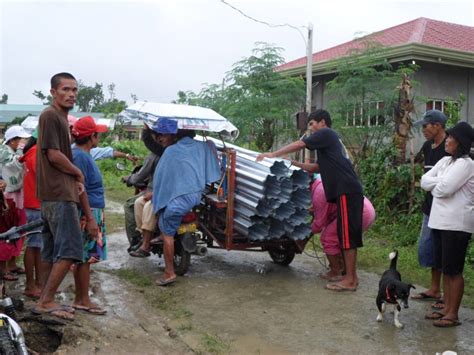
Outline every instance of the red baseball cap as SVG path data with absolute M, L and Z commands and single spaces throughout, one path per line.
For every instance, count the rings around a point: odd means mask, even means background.
M 90 136 L 95 133 L 102 133 L 108 131 L 108 126 L 100 124 L 96 124 L 94 118 L 90 116 L 86 116 L 79 119 L 75 122 L 73 126 L 72 133 L 76 138 L 81 138 Z

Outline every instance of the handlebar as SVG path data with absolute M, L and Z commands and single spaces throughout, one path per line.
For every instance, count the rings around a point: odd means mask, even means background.
M 21 238 L 25 232 L 31 232 L 28 234 L 35 233 L 39 233 L 42 231 L 40 230 L 34 230 L 37 229 L 43 226 L 44 222 L 40 219 L 28 223 L 24 225 L 10 228 L 7 232 L 0 233 L 0 240 L 13 241 Z

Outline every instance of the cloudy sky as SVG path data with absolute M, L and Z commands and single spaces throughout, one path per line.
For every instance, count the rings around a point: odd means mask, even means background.
M 67 70 L 90 86 L 97 82 L 105 84 L 115 83 L 118 98 L 131 102 L 130 93 L 136 94 L 138 98 L 150 101 L 167 102 L 175 99 L 178 90 L 200 90 L 202 83 L 219 83 L 232 64 L 250 54 L 255 42 L 262 41 L 272 43 L 283 48 L 286 61 L 305 56 L 305 43 L 297 31 L 288 27 L 272 28 L 250 20 L 219 0 L 103 1 L 38 1 L 0 0 L 0 94 L 9 94 L 9 103 L 41 103 L 32 95 L 33 89 L 49 92 L 49 80 L 52 74 Z M 288 23 L 295 26 L 303 26 L 311 22 L 314 27 L 313 52 L 352 40 L 357 34 L 377 31 L 421 17 L 474 26 L 474 0 L 417 1 L 363 0 L 225 0 L 251 17 L 274 24 Z

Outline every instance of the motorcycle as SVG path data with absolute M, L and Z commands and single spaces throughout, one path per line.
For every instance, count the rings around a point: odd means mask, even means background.
M 23 331 L 16 321 L 16 311 L 12 299 L 6 295 L 6 291 L 5 284 L 3 280 L 3 272 L 0 272 L 0 305 L 3 309 L 4 313 L 0 313 L 0 354 L 17 355 L 27 355 L 28 352 Z M 0 234 L 0 240 L 3 240 L 7 242 L 13 242 L 27 234 L 32 233 L 38 233 L 37 229 L 43 225 L 43 220 L 37 220 L 18 227 L 12 227 L 7 231 Z
M 175 236 L 174 268 L 177 275 L 182 276 L 188 271 L 192 254 L 194 255 L 203 256 L 207 255 L 207 248 L 202 240 L 202 234 L 199 230 L 199 210 L 198 207 L 184 216 Z M 159 240 L 160 232 L 157 227 L 154 233 L 152 240 L 158 240 L 156 243 L 151 243 L 151 253 L 155 254 L 162 258 L 164 251 L 163 241 Z M 142 241 L 135 238 L 130 243 L 129 251 L 136 250 L 141 246 Z M 130 171 L 126 169 L 125 165 L 121 163 L 117 163 L 116 168 L 121 171 Z M 127 231 L 131 229 L 129 225 L 133 223 L 130 219 L 126 220 L 126 227 Z M 136 197 L 141 191 L 136 188 L 135 192 Z M 133 205 L 128 204 L 128 208 L 133 208 Z

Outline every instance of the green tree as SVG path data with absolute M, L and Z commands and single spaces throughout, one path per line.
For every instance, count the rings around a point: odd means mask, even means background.
M 104 103 L 103 84 L 95 83 L 95 86 L 88 86 L 84 84 L 80 79 L 78 82 L 78 93 L 76 102 L 78 106 L 80 111 L 85 112 L 97 112 Z
M 239 137 L 240 143 L 248 142 L 252 144 L 254 148 L 263 151 L 269 150 L 274 144 L 277 137 L 283 139 L 294 138 L 295 130 L 292 115 L 304 105 L 305 89 L 304 80 L 299 77 L 284 76 L 273 69 L 285 61 L 281 55 L 282 49 L 262 42 L 258 42 L 251 55 L 234 64 L 223 80 L 221 84 L 205 84 L 198 94 L 191 91 L 178 91 L 178 99 L 173 102 L 202 106 L 211 108 L 228 118 L 238 127 L 241 133 Z
M 113 83 L 107 86 L 109 94 L 109 99 L 94 108 L 94 110 L 100 112 L 104 113 L 104 116 L 107 117 L 113 116 L 119 113 L 124 110 L 127 106 L 126 102 L 122 100 L 117 100 L 115 92 L 115 84 Z
M 0 104 L 7 104 L 8 102 L 8 96 L 7 94 L 3 94 L 0 100 Z
M 386 60 L 386 49 L 376 42 L 362 40 L 361 49 L 355 50 L 348 56 L 341 58 L 337 64 L 337 76 L 328 83 L 327 94 L 329 98 L 329 109 L 333 117 L 334 125 L 342 135 L 344 140 L 351 152 L 356 166 L 374 150 L 379 148 L 387 143 L 387 139 L 392 135 L 395 127 L 393 118 L 396 110 L 399 106 L 399 92 L 398 87 L 402 78 L 413 74 L 417 67 L 413 65 L 407 67 L 402 65 L 395 68 Z
M 42 93 L 42 91 L 38 90 L 34 90 L 33 95 L 39 99 L 41 100 L 43 105 L 51 105 L 53 99 L 51 95 L 47 95 L 47 96 Z
M 445 105 L 444 109 L 446 116 L 447 114 L 448 120 L 446 126 L 451 127 L 458 123 L 461 117 L 461 109 L 466 99 L 465 95 L 461 92 L 457 100 L 451 99 L 453 98 L 447 97 L 445 99 Z

